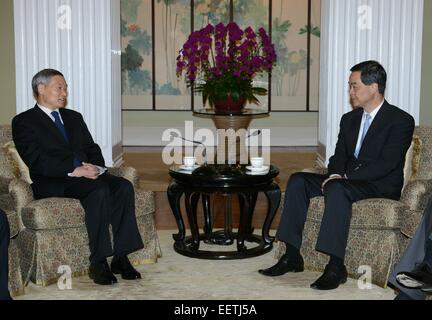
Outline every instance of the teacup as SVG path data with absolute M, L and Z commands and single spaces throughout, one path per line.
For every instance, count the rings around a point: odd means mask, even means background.
M 185 167 L 193 167 L 195 165 L 196 161 L 196 157 L 192 156 L 186 156 L 184 157 L 183 158 L 183 163 Z
M 261 168 L 264 164 L 264 158 L 262 157 L 251 157 L 250 160 L 250 162 L 253 168 Z

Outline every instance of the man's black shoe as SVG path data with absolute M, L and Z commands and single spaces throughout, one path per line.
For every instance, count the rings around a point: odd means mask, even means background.
M 111 271 L 115 274 L 121 274 L 122 279 L 129 280 L 141 279 L 141 274 L 135 269 L 134 269 L 126 255 L 121 257 L 117 258 L 113 258 L 113 260 L 111 263 Z
M 421 291 L 429 295 L 432 294 L 432 284 L 425 284 L 421 287 Z
M 325 268 L 324 272 L 315 282 L 311 284 L 311 288 L 319 290 L 330 290 L 335 289 L 341 284 L 345 283 L 347 280 L 347 271 L 345 266 L 339 267 L 331 264 L 327 264 Z
M 287 255 L 283 255 L 275 265 L 267 269 L 261 269 L 260 268 L 259 273 L 267 276 L 279 276 L 284 274 L 288 272 L 300 272 L 304 271 L 304 262 L 302 257 L 300 255 L 299 259 L 295 260 L 290 260 L 288 256 Z
M 412 271 L 408 272 L 399 272 L 396 277 L 397 282 L 402 286 L 407 288 L 414 289 L 425 287 L 432 286 L 432 269 L 427 262 L 423 262 L 417 265 Z
M 116 283 L 117 281 L 116 277 L 113 274 L 109 268 L 109 266 L 106 260 L 105 261 L 96 263 L 90 265 L 89 270 L 89 276 L 92 280 L 93 278 L 94 283 L 101 285 L 110 285 Z

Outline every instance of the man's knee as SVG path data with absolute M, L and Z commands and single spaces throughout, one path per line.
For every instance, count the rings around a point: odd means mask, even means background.
M 110 190 L 108 184 L 102 181 L 96 180 L 95 181 L 95 186 L 92 192 L 91 191 L 91 196 L 94 197 L 102 199 L 106 199 L 110 197 Z
M 132 183 L 128 180 L 124 178 L 121 178 L 119 186 L 119 189 L 123 192 L 127 194 L 133 195 L 134 193 L 134 188 Z
M 292 174 L 289 179 L 287 185 L 287 190 L 290 189 L 301 187 L 303 187 L 305 183 L 305 173 L 303 172 L 297 172 L 293 174 Z
M 324 193 L 325 195 L 332 194 L 339 194 L 341 195 L 346 194 L 346 184 L 344 180 L 342 179 L 335 179 L 327 182 L 324 187 Z

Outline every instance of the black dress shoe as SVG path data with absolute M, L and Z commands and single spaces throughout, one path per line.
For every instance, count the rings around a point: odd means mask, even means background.
M 126 255 L 121 257 L 117 258 L 113 258 L 113 260 L 111 263 L 111 271 L 115 274 L 121 274 L 122 279 L 129 280 L 141 279 L 141 274 L 135 269 L 134 269 Z
M 117 281 L 116 277 L 113 274 L 109 268 L 107 261 L 103 261 L 105 262 L 101 262 L 95 263 L 90 265 L 89 270 L 89 276 L 92 280 L 93 278 L 94 283 L 101 285 L 110 285 L 116 283 Z
M 299 259 L 295 260 L 290 260 L 288 256 L 287 255 L 283 255 L 275 265 L 267 269 L 261 269 L 257 272 L 266 276 L 279 276 L 284 274 L 288 272 L 300 272 L 304 271 L 304 262 L 302 257 L 300 255 Z
M 425 284 L 421 287 L 421 291 L 427 294 L 428 295 L 432 294 L 432 284 Z
M 327 264 L 325 268 L 324 272 L 315 282 L 310 285 L 311 288 L 319 290 L 330 290 L 335 289 L 341 284 L 345 283 L 347 280 L 347 271 L 345 266 L 339 267 L 331 264 Z
M 407 288 L 414 289 L 425 287 L 432 286 L 432 269 L 427 262 L 423 262 L 416 265 L 413 271 L 407 272 L 399 272 L 396 277 L 397 282 L 402 286 Z

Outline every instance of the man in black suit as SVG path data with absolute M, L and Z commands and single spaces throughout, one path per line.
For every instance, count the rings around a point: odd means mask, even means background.
M 317 196 L 325 196 L 325 208 L 315 250 L 329 255 L 330 259 L 322 275 L 310 286 L 315 289 L 324 290 L 334 289 L 347 280 L 347 271 L 344 264 L 344 260 L 352 212 L 352 203 L 367 198 L 379 198 L 400 199 L 403 182 L 403 170 L 406 152 L 410 145 L 414 128 L 414 119 L 409 114 L 390 104 L 384 98 L 387 76 L 383 67 L 377 61 L 365 61 L 353 67 L 349 82 L 349 92 L 354 110 L 344 115 L 341 120 L 338 138 L 334 155 L 329 160 L 328 175 L 323 175 L 308 173 L 296 173 L 291 176 L 287 186 L 282 216 L 276 237 L 286 244 L 287 250 L 276 265 L 258 272 L 267 276 L 278 276 L 288 272 L 301 272 L 305 268 L 300 251 L 303 231 L 310 199 Z
M 99 146 L 94 142 L 81 114 L 66 108 L 68 94 L 66 81 L 60 71 L 45 69 L 36 74 L 32 81 L 33 94 L 38 103 L 34 107 L 16 116 L 12 122 L 13 139 L 20 156 L 29 168 L 34 196 L 38 199 L 50 197 L 63 197 L 79 199 L 85 211 L 85 221 L 89 238 L 90 256 L 89 276 L 98 284 L 107 285 L 118 281 L 112 273 L 121 274 L 123 279 L 137 279 L 142 277 L 130 264 L 127 255 L 142 248 L 143 244 L 136 222 L 133 186 L 128 180 L 110 175 L 106 171 L 104 160 Z M 112 227 L 114 248 L 111 245 L 109 230 L 110 223 Z M 111 270 L 105 258 L 113 255 Z
M 410 241 L 400 261 L 394 268 L 389 278 L 389 285 L 398 288 L 401 292 L 396 296 L 395 300 L 424 300 L 427 294 L 432 294 L 432 197 L 431 197 L 425 210 L 423 216 L 422 221 L 416 230 L 415 234 Z
M 0 300 L 11 300 L 8 288 L 8 249 L 10 238 L 10 233 L 8 221 L 5 212 L 0 209 Z

